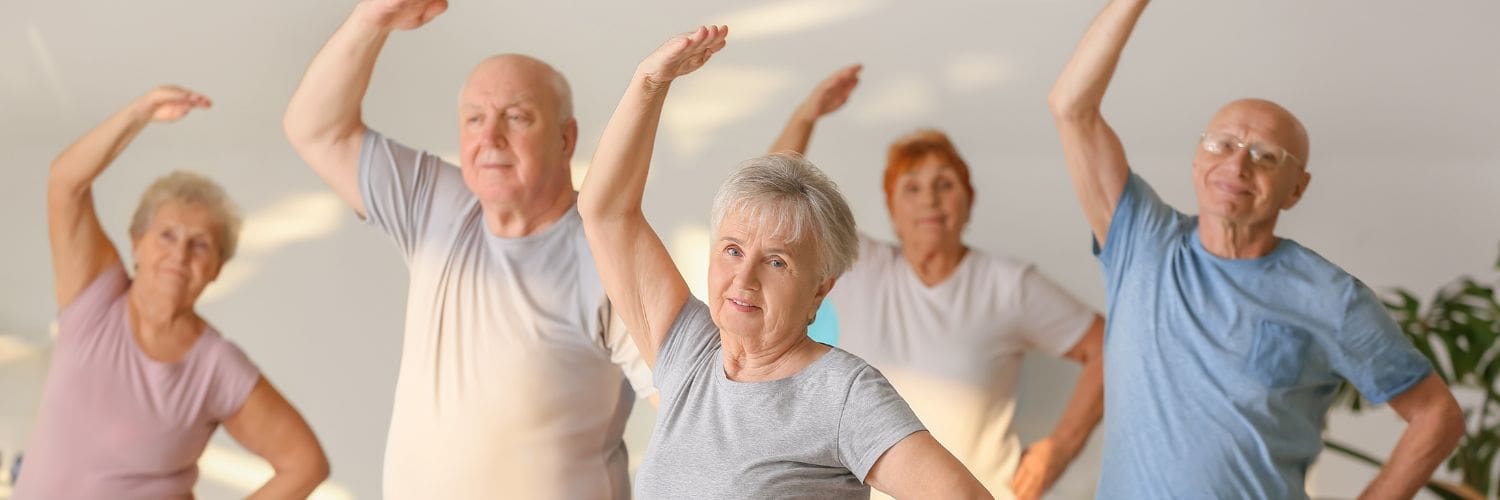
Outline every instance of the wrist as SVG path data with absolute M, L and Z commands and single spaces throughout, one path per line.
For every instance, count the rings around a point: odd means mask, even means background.
M 394 29 L 390 24 L 390 20 L 381 13 L 376 11 L 366 2 L 359 2 L 356 5 L 350 17 L 350 24 L 359 28 L 372 34 L 379 35 L 387 34 Z

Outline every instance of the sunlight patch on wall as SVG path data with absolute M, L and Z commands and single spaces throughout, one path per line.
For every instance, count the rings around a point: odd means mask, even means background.
M 880 123 L 898 122 L 904 124 L 918 122 L 931 114 L 937 108 L 937 96 L 932 84 L 915 74 L 906 74 L 878 82 L 871 82 L 871 87 L 861 99 L 860 105 L 850 110 L 854 115 L 854 119 L 861 122 Z
M 674 261 L 694 296 L 707 301 L 706 285 L 708 266 L 708 252 L 710 236 L 706 227 L 701 225 L 681 225 L 673 230 L 667 245 Z
M 571 161 L 570 165 L 572 181 L 573 186 L 575 190 L 581 190 L 584 179 L 587 174 L 590 163 L 589 160 L 581 160 L 576 158 Z
M 788 72 L 755 67 L 709 64 L 698 74 L 691 75 L 677 82 L 662 116 L 662 127 L 674 151 L 682 157 L 694 157 L 709 145 L 719 129 L 766 111 L 771 99 L 791 84 L 792 78 Z M 788 111 L 795 103 L 785 103 Z
M 885 2 L 878 0 L 786 0 L 780 2 L 758 5 L 730 13 L 709 22 L 730 26 L 730 39 L 738 41 L 785 34 L 811 29 L 854 17 L 874 10 Z
M 32 358 L 40 351 L 32 342 L 26 340 L 22 335 L 16 334 L 0 334 L 0 365 L 16 361 Z
M 259 269 L 263 259 L 291 244 L 327 236 L 335 232 L 346 216 L 346 205 L 330 191 L 317 191 L 286 196 L 266 207 L 252 213 L 246 217 L 242 228 L 237 255 L 222 268 L 219 277 L 205 289 L 198 301 L 200 305 L 214 302 L 227 296 L 249 280 Z
M 1014 73 L 1013 69 L 1001 59 L 993 54 L 976 53 L 958 54 L 947 61 L 943 71 L 945 82 L 950 89 L 959 92 L 972 92 L 996 88 L 1007 81 L 1013 79 Z
M 274 475 L 274 471 L 269 464 L 259 457 L 246 452 L 211 443 L 205 449 L 198 462 L 201 477 L 246 494 L 252 493 L 259 488 Z M 319 486 L 308 498 L 318 500 L 351 500 L 355 497 L 347 487 L 330 480 Z
M 287 196 L 267 207 L 254 213 L 246 218 L 240 238 L 239 251 L 243 254 L 258 254 L 274 252 L 289 244 L 325 236 L 334 232 L 345 217 L 345 204 L 329 190 Z

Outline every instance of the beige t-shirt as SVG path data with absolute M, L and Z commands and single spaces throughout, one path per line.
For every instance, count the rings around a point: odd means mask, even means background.
M 358 178 L 368 222 L 390 235 L 405 258 L 410 272 L 403 351 L 387 443 L 383 484 L 386 499 L 593 498 L 629 498 L 627 459 L 622 433 L 635 398 L 652 394 L 649 372 L 634 345 L 609 308 L 575 208 L 537 234 L 519 238 L 496 238 L 485 229 L 479 203 L 463 182 L 459 168 L 370 131 L 365 135 Z
M 1092 322 L 1094 311 L 1027 264 L 970 249 L 950 278 L 930 288 L 922 283 L 896 246 L 862 236 L 856 267 L 841 277 L 829 296 L 836 314 L 839 347 L 864 359 L 883 373 L 920 418 L 934 437 L 960 460 L 998 498 L 1012 498 L 1008 484 L 1019 462 L 1022 447 L 1012 427 L 1018 379 L 1024 353 L 1033 350 L 1060 357 L 1078 342 Z

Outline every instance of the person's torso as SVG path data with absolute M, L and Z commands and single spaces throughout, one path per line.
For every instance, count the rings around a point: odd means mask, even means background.
M 219 423 L 208 406 L 210 398 L 221 397 L 223 378 L 216 375 L 221 358 L 214 352 L 231 347 L 209 326 L 185 355 L 175 362 L 165 363 L 148 358 L 133 339 L 126 313 L 126 297 L 123 293 L 96 312 L 80 315 L 59 325 L 64 328 L 55 347 L 35 431 L 17 485 L 16 498 L 172 498 L 189 496 L 197 477 L 197 461 Z
M 693 361 L 680 390 L 675 394 L 663 393 L 660 411 L 647 453 L 636 475 L 636 496 L 644 498 L 866 498 L 870 492 L 839 458 L 838 425 L 850 384 L 860 367 L 868 367 L 860 359 L 834 348 L 793 377 L 767 382 L 734 382 L 724 376 L 722 350 L 715 339 L 714 347 Z
M 1105 444 L 1099 498 L 1132 497 L 1305 498 L 1305 472 L 1322 448 L 1320 438 L 1324 418 L 1340 379 L 1331 367 L 1327 354 L 1344 312 L 1341 290 L 1349 276 L 1291 240 L 1283 239 L 1271 254 L 1258 259 L 1238 260 L 1215 258 L 1200 246 L 1194 218 L 1184 218 L 1151 255 L 1137 260 L 1108 285 L 1110 302 L 1105 346 L 1106 390 Z
M 1010 479 L 1018 464 L 1022 447 L 1012 428 L 1017 383 L 1027 345 L 1016 324 L 1015 294 L 1020 284 L 1021 265 L 971 249 L 951 276 L 930 288 L 923 284 L 894 244 L 863 244 L 860 262 L 838 282 L 830 296 L 836 316 L 839 346 L 879 369 L 910 405 L 934 437 L 960 460 L 993 494 L 1008 497 Z
M 620 368 L 612 362 L 601 338 L 608 322 L 608 307 L 575 210 L 531 237 L 504 239 L 487 234 L 478 205 L 471 197 L 449 217 L 435 217 L 409 261 L 410 282 L 403 352 L 388 443 L 385 472 L 385 496 L 395 498 L 493 498 L 501 495 L 534 498 L 620 498 L 629 495 L 622 430 L 635 397 Z

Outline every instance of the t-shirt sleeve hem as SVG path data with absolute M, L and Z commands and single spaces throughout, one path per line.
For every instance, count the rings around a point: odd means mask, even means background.
M 870 449 L 849 466 L 851 472 L 859 479 L 861 483 L 865 483 L 870 470 L 883 455 L 900 442 L 913 434 L 926 430 L 924 426 L 917 422 L 910 422 L 907 424 L 881 434 L 875 441 L 878 445 Z

